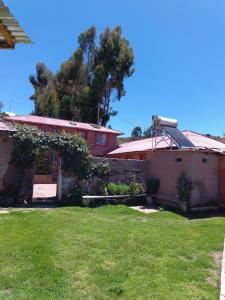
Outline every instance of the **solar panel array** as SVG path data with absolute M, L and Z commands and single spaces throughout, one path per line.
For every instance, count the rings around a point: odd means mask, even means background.
M 171 138 L 178 147 L 179 148 L 195 148 L 194 144 L 187 138 L 175 127 L 163 126 L 163 128 L 168 136 L 172 137 Z

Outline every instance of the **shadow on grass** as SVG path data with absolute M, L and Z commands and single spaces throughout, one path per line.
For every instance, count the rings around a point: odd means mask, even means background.
M 66 200 L 58 202 L 55 196 L 52 198 L 38 198 L 32 201 L 32 203 L 16 203 L 10 199 L 0 199 L 0 209 L 3 208 L 46 208 L 67 207 L 71 207 L 88 208 L 83 205 L 81 201 L 66 201 Z M 225 209 L 220 209 L 217 211 L 210 210 L 202 211 L 191 211 L 184 213 L 181 209 L 177 208 L 170 207 L 165 205 L 164 206 L 160 205 L 148 206 L 150 205 L 141 205 L 145 208 L 152 208 L 156 209 L 160 211 L 167 211 L 175 213 L 186 218 L 190 220 L 197 219 L 211 218 L 220 217 L 225 217 Z M 87 206 L 89 208 L 94 209 L 102 206 L 113 205 L 111 206 L 123 205 L 127 207 L 131 205 L 126 205 L 119 203 L 110 203 L 104 204 L 100 203 L 96 203 L 96 205 L 92 206 Z
M 214 210 L 210 210 L 210 207 L 209 210 L 201 211 L 189 211 L 185 213 L 181 209 L 177 208 L 173 208 L 168 206 L 164 206 L 163 208 L 159 207 L 159 210 L 163 210 L 172 212 L 187 218 L 191 220 L 194 219 L 214 218 L 217 217 L 225 217 L 225 210 L 221 208 L 216 211 Z

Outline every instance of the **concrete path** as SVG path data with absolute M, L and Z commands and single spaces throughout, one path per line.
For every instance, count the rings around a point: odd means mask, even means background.
M 57 184 L 34 184 L 33 193 L 33 198 L 49 198 L 56 197 Z
M 145 206 L 131 206 L 133 207 L 129 207 L 140 212 L 148 214 L 151 213 L 158 212 L 158 209 L 154 208 L 155 207 Z
M 225 240 L 224 242 L 224 248 L 222 260 L 221 276 L 221 287 L 220 300 L 225 300 Z

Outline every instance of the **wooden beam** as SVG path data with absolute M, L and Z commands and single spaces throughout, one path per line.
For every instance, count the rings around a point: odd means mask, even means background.
M 7 29 L 2 23 L 0 20 L 0 32 L 3 37 L 4 37 L 6 45 L 6 47 L 3 46 L 2 48 L 9 48 L 14 49 L 15 47 L 15 40 L 14 38 Z M 1 44 L 0 46 L 1 48 Z

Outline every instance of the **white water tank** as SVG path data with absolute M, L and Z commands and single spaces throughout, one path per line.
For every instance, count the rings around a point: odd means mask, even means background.
M 178 121 L 175 119 L 159 116 L 153 115 L 152 118 L 153 126 L 165 126 L 176 127 L 176 129 L 178 125 Z

